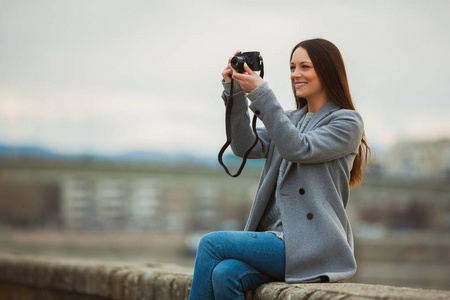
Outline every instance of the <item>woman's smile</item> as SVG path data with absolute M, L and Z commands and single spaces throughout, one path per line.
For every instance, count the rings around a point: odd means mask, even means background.
M 295 82 L 295 87 L 296 89 L 300 89 L 306 85 L 307 85 L 307 82 Z

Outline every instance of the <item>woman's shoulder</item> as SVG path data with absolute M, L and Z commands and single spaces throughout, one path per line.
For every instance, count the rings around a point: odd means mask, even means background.
M 346 130 L 351 131 L 357 131 L 362 133 L 364 129 L 364 122 L 361 115 L 358 111 L 354 110 L 341 108 L 335 111 L 330 114 L 331 119 L 329 124 L 334 123 L 340 127 L 346 128 Z
M 360 122 L 364 122 L 363 121 L 361 114 L 358 111 L 350 109 L 340 108 L 330 113 L 330 115 L 335 118 L 341 118 L 348 119 L 348 118 L 356 120 Z

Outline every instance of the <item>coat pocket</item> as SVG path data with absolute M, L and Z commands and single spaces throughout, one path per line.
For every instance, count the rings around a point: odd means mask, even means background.
M 339 219 L 331 205 L 330 205 L 328 201 L 324 201 L 322 204 L 322 206 L 327 213 L 327 214 L 334 222 L 336 226 L 336 227 L 345 239 L 347 239 L 347 235 L 346 231 L 343 226 L 343 225 Z

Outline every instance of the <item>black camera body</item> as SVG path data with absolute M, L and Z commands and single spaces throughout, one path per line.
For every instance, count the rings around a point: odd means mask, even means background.
M 244 67 L 244 63 L 248 63 L 246 64 L 254 71 L 260 71 L 263 69 L 263 65 L 262 58 L 260 54 L 260 52 L 243 52 L 243 53 L 235 55 L 231 60 L 231 67 L 235 69 L 240 73 L 244 73 L 245 72 Z

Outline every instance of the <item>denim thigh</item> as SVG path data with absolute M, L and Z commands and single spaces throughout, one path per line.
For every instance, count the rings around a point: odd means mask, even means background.
M 240 274 L 234 274 L 230 273 L 230 276 L 241 277 L 241 285 L 235 289 L 245 289 L 247 285 L 252 289 L 258 285 L 270 281 L 283 281 L 285 269 L 285 250 L 284 241 L 280 240 L 277 236 L 271 233 L 263 232 L 229 231 L 216 232 L 205 235 L 200 242 L 195 263 L 194 274 L 191 290 L 191 299 L 214 299 L 213 292 L 213 273 L 217 265 L 226 260 L 234 260 L 244 263 L 239 266 L 244 273 Z M 245 273 L 246 266 L 253 275 L 247 277 Z M 222 264 L 216 272 L 216 279 L 219 270 L 225 268 Z M 220 272 L 220 276 L 226 275 L 226 272 Z
M 242 261 L 260 271 L 280 280 L 284 280 L 285 262 L 285 249 L 284 242 L 273 233 L 263 232 L 233 231 L 223 231 L 221 232 L 215 232 L 205 235 L 202 239 L 199 245 L 199 250 L 203 249 L 207 251 L 209 256 L 217 261 L 221 261 L 227 259 L 234 259 Z

